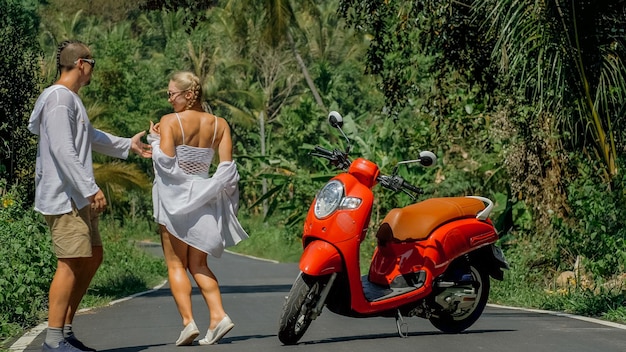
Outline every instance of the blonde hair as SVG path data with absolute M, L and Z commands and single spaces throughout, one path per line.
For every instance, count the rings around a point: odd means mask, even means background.
M 202 87 L 200 82 L 200 78 L 191 72 L 187 71 L 181 71 L 173 74 L 170 81 L 174 82 L 175 86 L 182 91 L 190 91 L 193 93 L 193 97 L 189 100 L 186 106 L 186 109 L 190 109 L 198 100 L 198 99 L 202 99 Z

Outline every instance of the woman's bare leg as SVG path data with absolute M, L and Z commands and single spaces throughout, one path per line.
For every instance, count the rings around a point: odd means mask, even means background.
M 187 326 L 193 319 L 191 296 L 192 287 L 187 272 L 188 259 L 187 254 L 190 247 L 186 244 L 170 234 L 164 226 L 160 225 L 161 238 L 164 255 L 168 270 L 168 277 L 172 294 L 175 301 L 183 322 L 183 326 Z
M 222 303 L 221 293 L 219 288 L 217 279 L 213 272 L 208 268 L 207 261 L 207 254 L 190 246 L 189 248 L 189 269 L 201 292 L 210 312 L 210 323 L 209 328 L 214 329 L 219 322 L 226 316 Z

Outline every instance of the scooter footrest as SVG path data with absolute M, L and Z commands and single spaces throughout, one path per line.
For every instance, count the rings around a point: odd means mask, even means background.
M 369 281 L 367 275 L 363 275 L 361 279 L 363 290 L 365 297 L 368 301 L 373 302 L 396 296 L 407 293 L 413 291 L 417 289 L 416 287 L 410 287 L 392 288 L 392 287 L 375 284 Z

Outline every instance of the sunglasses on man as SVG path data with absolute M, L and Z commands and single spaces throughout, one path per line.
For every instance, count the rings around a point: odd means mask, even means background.
M 88 63 L 93 67 L 91 68 L 95 68 L 96 60 L 94 59 L 83 58 L 79 58 L 73 63 L 76 64 L 79 62 L 77 61 L 83 61 Z

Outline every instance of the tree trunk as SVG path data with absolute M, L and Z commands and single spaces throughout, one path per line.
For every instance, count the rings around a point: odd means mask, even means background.
M 264 158 L 266 155 L 266 148 L 265 125 L 265 116 L 264 111 L 261 111 L 258 116 L 259 126 L 260 144 L 261 150 L 261 154 Z M 262 178 L 262 194 L 266 194 L 268 190 L 267 178 Z M 267 199 L 264 200 L 262 205 L 263 211 L 264 216 L 268 213 L 268 203 Z
M 287 37 L 289 41 L 291 49 L 298 63 L 301 68 L 303 75 L 317 103 L 322 109 L 327 110 L 317 90 L 313 81 L 310 76 L 307 68 L 303 60 L 297 50 L 291 33 L 287 32 Z

